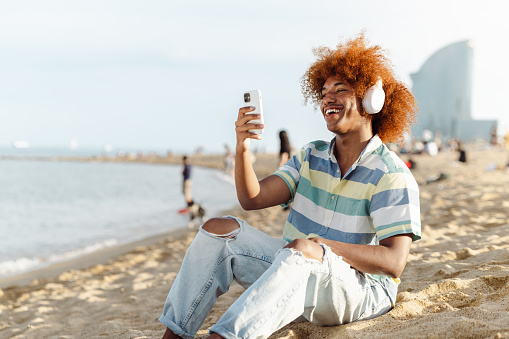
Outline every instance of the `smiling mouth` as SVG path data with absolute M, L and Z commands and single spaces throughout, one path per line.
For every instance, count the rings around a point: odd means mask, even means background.
M 339 109 L 330 108 L 324 111 L 326 117 L 327 116 L 341 112 L 341 110 Z

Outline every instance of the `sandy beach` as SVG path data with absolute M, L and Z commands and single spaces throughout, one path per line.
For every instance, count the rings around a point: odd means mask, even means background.
M 396 307 L 387 314 L 376 319 L 333 327 L 319 327 L 306 323 L 290 324 L 273 334 L 273 338 L 509 338 L 509 172 L 496 168 L 508 163 L 508 151 L 502 148 L 484 149 L 467 149 L 468 163 L 458 163 L 458 153 L 444 152 L 434 157 L 427 155 L 411 156 L 416 164 L 413 174 L 420 185 L 422 230 L 423 239 L 413 244 L 408 263 L 401 280 Z M 119 248 L 111 249 L 53 267 L 0 281 L 0 338 L 160 338 L 166 329 L 158 321 L 167 294 L 178 271 L 184 254 L 197 231 L 187 229 L 151 238 Z M 288 212 L 277 206 L 266 210 L 246 212 L 238 208 L 226 213 L 241 217 L 260 230 L 279 237 Z M 208 329 L 244 290 L 235 284 L 218 302 L 196 337 L 205 338 Z M 258 155 L 255 168 L 260 177 L 270 174 L 277 165 L 276 155 Z M 210 163 L 199 163 L 199 157 L 192 158 L 193 163 L 209 166 L 222 160 L 218 157 L 209 159 Z

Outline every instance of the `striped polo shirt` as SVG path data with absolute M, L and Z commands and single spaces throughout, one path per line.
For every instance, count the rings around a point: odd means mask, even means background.
M 377 245 L 380 240 L 399 234 L 411 234 L 413 241 L 421 239 L 420 209 L 418 185 L 404 162 L 384 145 L 376 134 L 369 142 L 357 160 L 341 180 L 341 172 L 333 152 L 335 141 L 334 137 L 331 142 L 315 141 L 306 145 L 290 160 L 275 173 L 286 182 L 293 198 L 285 204 L 293 203 L 283 231 L 283 237 L 287 242 L 299 238 L 319 237 L 343 242 L 368 245 Z

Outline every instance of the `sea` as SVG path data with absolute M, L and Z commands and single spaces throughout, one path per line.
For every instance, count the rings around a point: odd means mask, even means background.
M 133 163 L 83 162 L 67 162 L 28 160 L 17 156 L 31 156 L 70 155 L 56 150 L 20 151 L 0 150 L 0 182 L 0 279 L 82 256 L 108 247 L 121 245 L 188 226 L 189 216 L 181 211 L 186 205 L 182 192 L 182 166 Z M 193 199 L 204 207 L 208 218 L 221 215 L 226 210 L 238 205 L 233 181 L 223 171 L 192 166 Z

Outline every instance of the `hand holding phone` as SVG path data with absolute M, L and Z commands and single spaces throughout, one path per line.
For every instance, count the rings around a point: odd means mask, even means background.
M 263 116 L 262 97 L 260 90 L 251 90 L 253 91 L 248 91 L 244 93 L 244 102 L 245 106 L 249 106 L 254 107 L 254 110 L 245 114 L 260 114 L 261 118 L 259 119 L 251 120 L 250 123 L 257 124 L 264 124 Z M 265 129 L 252 129 L 248 131 L 257 134 L 262 134 Z

